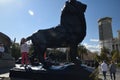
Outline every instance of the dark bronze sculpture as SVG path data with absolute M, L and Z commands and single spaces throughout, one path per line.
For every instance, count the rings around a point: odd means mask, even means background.
M 48 29 L 43 30 L 39 30 L 39 31 L 33 34 L 29 37 L 25 39 L 29 40 L 33 40 L 32 41 L 34 47 L 34 51 L 33 54 L 32 59 L 35 57 L 37 57 L 40 61 L 42 64 L 46 66 L 47 65 L 45 61 L 43 55 L 44 57 L 44 53 L 46 50 L 46 48 L 50 48 L 54 47 L 52 48 L 63 47 L 70 47 L 70 57 L 72 62 L 76 63 L 77 59 L 76 61 L 77 53 L 77 45 L 82 42 L 84 38 L 86 35 L 86 23 L 84 13 L 86 9 L 87 6 L 84 4 L 75 0 L 70 0 L 66 1 L 66 2 L 65 6 L 62 11 L 60 24 L 58 26 Z
M 19 65 L 15 67 L 10 70 L 10 74 L 9 76 L 11 80 L 15 80 L 21 78 L 19 79 L 36 80 L 72 80 L 76 79 L 77 80 L 93 80 L 94 76 L 92 77 L 90 77 L 90 76 L 93 71 L 93 69 L 91 68 L 86 67 L 86 66 L 78 64 L 79 65 L 73 64 L 76 63 L 78 63 L 78 60 L 76 60 L 77 54 L 77 45 L 82 42 L 86 34 L 86 25 L 84 13 L 86 9 L 86 5 L 79 2 L 75 0 L 71 0 L 67 1 L 64 8 L 62 12 L 60 25 L 59 25 L 54 28 L 47 29 L 43 30 L 40 30 L 32 35 L 33 36 L 28 37 L 27 40 L 32 40 L 32 41 L 34 48 L 34 52 L 30 62 L 33 62 L 34 64 L 34 58 L 36 58 L 37 57 L 43 65 L 40 65 L 40 64 L 36 66 L 30 65 L 28 67 L 24 68 L 19 67 Z M 46 50 L 46 48 L 51 48 L 52 47 L 54 48 L 59 47 L 70 47 L 70 54 L 71 60 L 73 63 L 64 64 L 64 65 L 53 66 L 52 67 L 50 63 L 45 61 L 43 57 Z

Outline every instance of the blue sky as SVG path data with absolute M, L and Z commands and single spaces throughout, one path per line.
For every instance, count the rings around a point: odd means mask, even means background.
M 62 9 L 64 4 L 66 0 L 0 0 L 0 32 L 2 32 L 7 35 L 12 39 L 10 40 L 14 40 L 15 37 L 17 42 L 19 42 L 22 37 L 26 37 L 30 35 L 34 32 L 40 29 L 46 29 L 58 25 L 60 22 L 61 9 Z M 98 22 L 97 24 L 98 19 L 105 17 L 111 17 L 112 19 L 112 25 L 113 33 L 114 37 L 117 37 L 117 30 L 120 30 L 120 8 L 119 10 L 120 4 L 119 6 L 120 0 L 77 0 L 87 4 L 87 9 L 85 13 L 87 26 L 87 34 L 83 42 L 81 43 L 83 44 L 89 49 L 92 51 L 98 51 L 99 49 L 99 44 L 98 39 L 99 41 Z

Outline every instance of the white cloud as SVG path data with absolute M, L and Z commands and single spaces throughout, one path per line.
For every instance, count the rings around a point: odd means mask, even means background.
M 100 47 L 99 44 L 95 45 L 87 44 L 88 43 L 83 43 L 83 44 L 86 48 L 92 52 L 98 51 L 99 52 L 100 51 Z
M 34 16 L 34 12 L 32 10 L 28 10 L 28 13 L 32 16 Z
M 99 40 L 97 39 L 90 39 L 91 42 L 99 42 Z

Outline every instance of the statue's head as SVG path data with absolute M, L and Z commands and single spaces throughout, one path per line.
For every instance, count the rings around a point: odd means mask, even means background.
M 86 12 L 85 11 L 87 7 L 87 5 L 80 2 L 76 0 L 69 0 L 67 1 L 74 5 L 74 3 L 76 3 L 75 6 L 78 2 L 79 5 L 78 5 L 82 12 Z
M 70 2 L 75 2 L 77 0 L 67 0 Z

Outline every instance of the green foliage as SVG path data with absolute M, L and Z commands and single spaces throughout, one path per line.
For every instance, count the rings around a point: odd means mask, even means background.
M 109 62 L 109 58 L 111 57 L 107 56 L 111 54 L 109 54 L 109 50 L 105 48 L 102 48 L 101 50 L 100 57 L 100 61 L 106 60 L 104 61 Z
M 103 60 L 109 61 L 108 60 L 108 58 L 106 53 L 102 52 L 100 55 L 100 59 Z
M 117 67 L 119 67 L 120 69 L 120 63 L 117 63 Z
M 83 55 L 87 55 L 87 51 L 88 51 L 84 45 L 79 45 L 78 48 L 78 54 L 80 57 L 82 61 L 83 59 Z
M 119 62 L 120 60 L 120 55 L 119 51 L 115 50 L 117 51 L 114 50 L 112 53 L 112 60 L 117 61 L 115 62 Z
M 115 55 L 113 54 L 116 53 L 116 50 L 112 50 L 111 55 L 111 56 Z
M 94 59 L 94 60 L 100 62 L 101 60 L 100 56 L 96 53 L 95 52 Z
M 101 52 L 103 52 L 107 54 L 109 54 L 109 49 L 108 49 L 104 47 L 101 49 Z
M 47 54 L 53 61 L 60 62 L 65 62 L 66 60 L 66 53 L 56 49 L 57 48 L 51 50 L 47 50 L 46 52 Z
M 29 51 L 29 55 L 33 55 L 32 54 L 34 50 L 34 48 L 32 44 L 31 43 Z
M 21 56 L 19 44 L 18 43 L 14 43 L 11 47 L 11 51 L 10 49 L 12 57 L 14 57 L 16 61 L 20 56 Z

